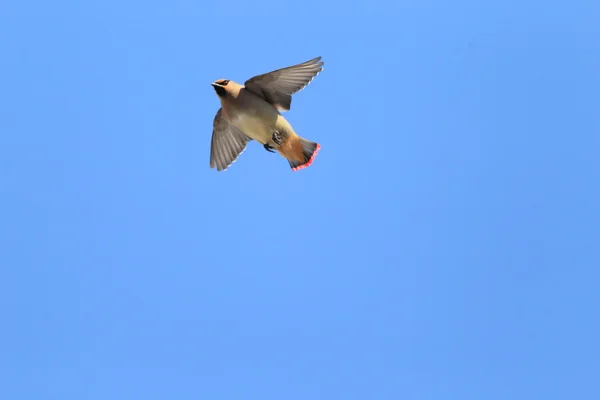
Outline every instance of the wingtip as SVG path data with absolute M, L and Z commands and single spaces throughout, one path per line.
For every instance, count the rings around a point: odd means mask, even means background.
M 314 58 L 307 61 L 306 64 L 324 64 L 324 62 L 322 60 L 321 62 L 322 56 L 318 56 Z

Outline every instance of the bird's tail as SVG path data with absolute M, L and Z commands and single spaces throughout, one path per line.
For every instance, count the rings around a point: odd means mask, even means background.
M 292 170 L 295 171 L 305 168 L 311 165 L 317 154 L 320 149 L 320 145 L 319 144 L 297 136 L 295 137 L 290 137 L 287 148 L 281 154 L 287 159 Z

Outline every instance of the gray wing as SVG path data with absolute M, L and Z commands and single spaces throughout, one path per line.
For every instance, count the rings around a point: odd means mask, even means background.
M 215 116 L 213 123 L 213 130 L 211 142 L 210 161 L 210 167 L 215 168 L 219 171 L 226 170 L 232 163 L 236 161 L 239 156 L 245 149 L 248 143 L 251 139 L 238 129 L 227 121 L 222 115 L 222 110 L 220 107 Z
M 290 109 L 292 99 L 291 95 L 299 91 L 305 87 L 322 71 L 322 67 L 324 63 L 320 61 L 322 57 L 318 57 L 300 64 L 280 69 L 264 74 L 256 76 L 246 81 L 244 85 L 246 89 L 261 97 L 266 101 L 270 103 L 281 111 L 286 111 Z

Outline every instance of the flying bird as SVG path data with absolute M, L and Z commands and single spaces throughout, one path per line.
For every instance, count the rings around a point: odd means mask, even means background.
M 253 77 L 242 85 L 228 79 L 220 79 L 212 83 L 221 105 L 214 118 L 210 154 L 210 167 L 222 172 L 235 162 L 251 140 L 259 142 L 268 151 L 273 153 L 276 151 L 287 160 L 292 170 L 297 171 L 311 165 L 320 148 L 319 144 L 299 136 L 287 120 L 280 113 L 290 110 L 293 94 L 307 86 L 322 70 L 323 63 L 320 56 L 303 63 L 283 68 Z

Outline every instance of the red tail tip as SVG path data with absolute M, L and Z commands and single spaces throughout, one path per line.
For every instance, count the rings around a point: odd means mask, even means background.
M 299 167 L 292 168 L 293 171 L 297 171 L 305 168 L 310 166 L 314 160 L 319 151 L 321 147 L 319 144 L 316 144 L 316 146 L 315 150 L 310 158 L 307 162 L 303 164 L 298 166 Z

